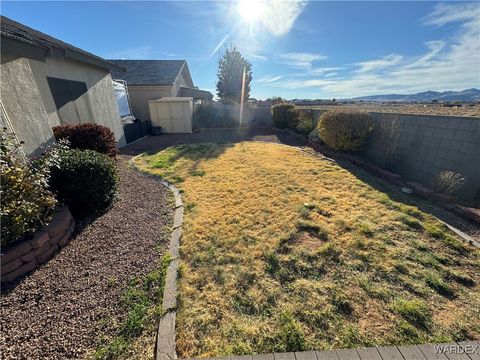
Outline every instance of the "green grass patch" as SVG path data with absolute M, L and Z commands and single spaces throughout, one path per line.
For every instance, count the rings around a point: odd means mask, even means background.
M 404 317 L 407 321 L 413 325 L 424 328 L 426 329 L 430 327 L 432 321 L 431 312 L 427 304 L 420 300 L 414 300 L 398 299 L 393 303 L 391 307 L 393 311 Z
M 122 297 L 121 305 L 124 309 L 127 315 L 119 325 L 117 330 L 117 334 L 111 339 L 107 339 L 100 337 L 99 344 L 94 354 L 94 358 L 100 360 L 115 359 L 124 353 L 131 345 L 134 340 L 147 328 L 154 328 L 158 322 L 161 315 L 163 291 L 165 284 L 165 280 L 167 268 L 171 260 L 169 256 L 165 255 L 162 259 L 159 268 L 149 273 L 143 279 L 131 279 Z
M 455 292 L 454 291 L 440 276 L 436 276 L 432 274 L 428 274 L 425 278 L 425 280 L 426 284 L 440 294 L 440 295 L 451 298 L 455 296 Z

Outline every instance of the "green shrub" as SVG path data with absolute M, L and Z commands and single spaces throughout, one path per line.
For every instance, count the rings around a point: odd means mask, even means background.
M 300 111 L 299 114 L 298 123 L 297 123 L 295 131 L 301 134 L 305 135 L 309 135 L 316 127 L 316 123 L 313 116 L 312 112 L 308 111 Z
M 368 135 L 373 128 L 373 121 L 368 113 L 341 111 L 343 110 L 337 110 L 333 111 L 329 111 L 322 114 L 319 121 L 318 128 L 322 140 L 332 149 L 346 151 L 358 151 L 363 145 Z
M 56 201 L 52 193 L 48 190 L 47 183 L 49 175 L 49 167 L 38 161 L 27 161 L 22 158 L 19 145 L 15 141 L 15 137 L 2 128 L 0 143 L 0 163 L 1 169 L 0 176 L 1 188 L 0 192 L 1 204 L 0 210 L 1 216 L 1 246 L 23 238 L 47 224 L 50 220 Z
M 277 104 L 272 107 L 272 119 L 274 126 L 281 129 L 285 129 L 289 127 L 289 118 L 291 123 L 294 121 L 294 116 L 291 111 L 289 115 L 289 110 L 295 110 L 295 106 L 291 104 L 286 104 Z
M 112 205 L 116 195 L 118 184 L 118 179 L 116 166 L 114 160 L 103 154 L 90 150 L 84 150 L 72 149 L 61 153 L 59 166 L 52 168 L 50 183 L 52 189 L 57 195 L 60 201 L 67 203 L 73 214 L 80 217 L 85 217 L 99 213 L 105 210 Z
M 53 130 L 55 137 L 57 141 L 64 140 L 68 141 L 72 149 L 93 150 L 112 157 L 115 157 L 117 152 L 116 141 L 113 132 L 108 128 L 101 125 L 90 123 L 83 123 L 85 124 L 67 125 L 63 125 L 54 127 Z
M 201 104 L 196 106 L 193 114 L 192 124 L 194 129 L 207 128 L 232 128 L 237 127 L 237 123 L 231 114 L 231 107 L 227 105 L 220 106 L 216 106 L 210 103 L 205 104 Z
M 287 120 L 287 128 L 291 130 L 296 131 L 299 123 L 300 115 L 300 111 L 295 108 L 291 109 L 289 109 L 286 114 Z

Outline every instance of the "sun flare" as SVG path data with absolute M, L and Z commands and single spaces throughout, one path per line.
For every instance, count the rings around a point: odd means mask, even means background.
M 250 23 L 256 22 L 262 19 L 265 14 L 266 10 L 266 5 L 264 1 L 260 0 L 239 0 L 237 7 L 238 12 L 242 19 Z

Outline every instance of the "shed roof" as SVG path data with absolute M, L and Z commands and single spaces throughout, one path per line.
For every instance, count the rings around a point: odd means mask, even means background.
M 118 71 L 123 71 L 124 69 L 98 56 L 48 35 L 1 15 L 0 28 L 0 32 L 2 37 L 23 43 L 31 46 L 40 47 L 47 51 L 45 56 L 51 56 L 54 49 L 61 52 L 61 56 L 85 62 L 108 69 L 114 69 Z M 2 43 L 2 53 L 6 51 L 3 47 L 4 44 Z
M 126 72 L 112 72 L 113 78 L 118 78 L 126 81 L 128 85 L 172 85 L 184 66 L 186 66 L 186 60 L 108 60 L 111 62 L 126 69 Z

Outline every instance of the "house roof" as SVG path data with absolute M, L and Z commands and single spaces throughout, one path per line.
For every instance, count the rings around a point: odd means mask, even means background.
M 9 51 L 3 47 L 3 41 L 5 38 L 19 42 L 30 46 L 39 47 L 46 51 L 45 56 L 54 57 L 65 57 L 84 62 L 111 70 L 124 71 L 124 69 L 115 64 L 111 63 L 104 59 L 91 53 L 36 30 L 13 20 L 1 15 L 0 27 L 0 31 L 2 38 L 2 53 Z
M 111 62 L 126 69 L 125 73 L 114 71 L 112 73 L 112 77 L 124 80 L 126 81 L 128 85 L 172 85 L 184 66 L 187 66 L 185 60 L 108 60 Z
M 180 92 L 179 96 L 186 97 L 192 97 L 195 99 L 202 99 L 210 101 L 213 99 L 213 94 L 210 92 L 206 90 L 202 90 L 197 88 L 181 87 L 180 88 Z

